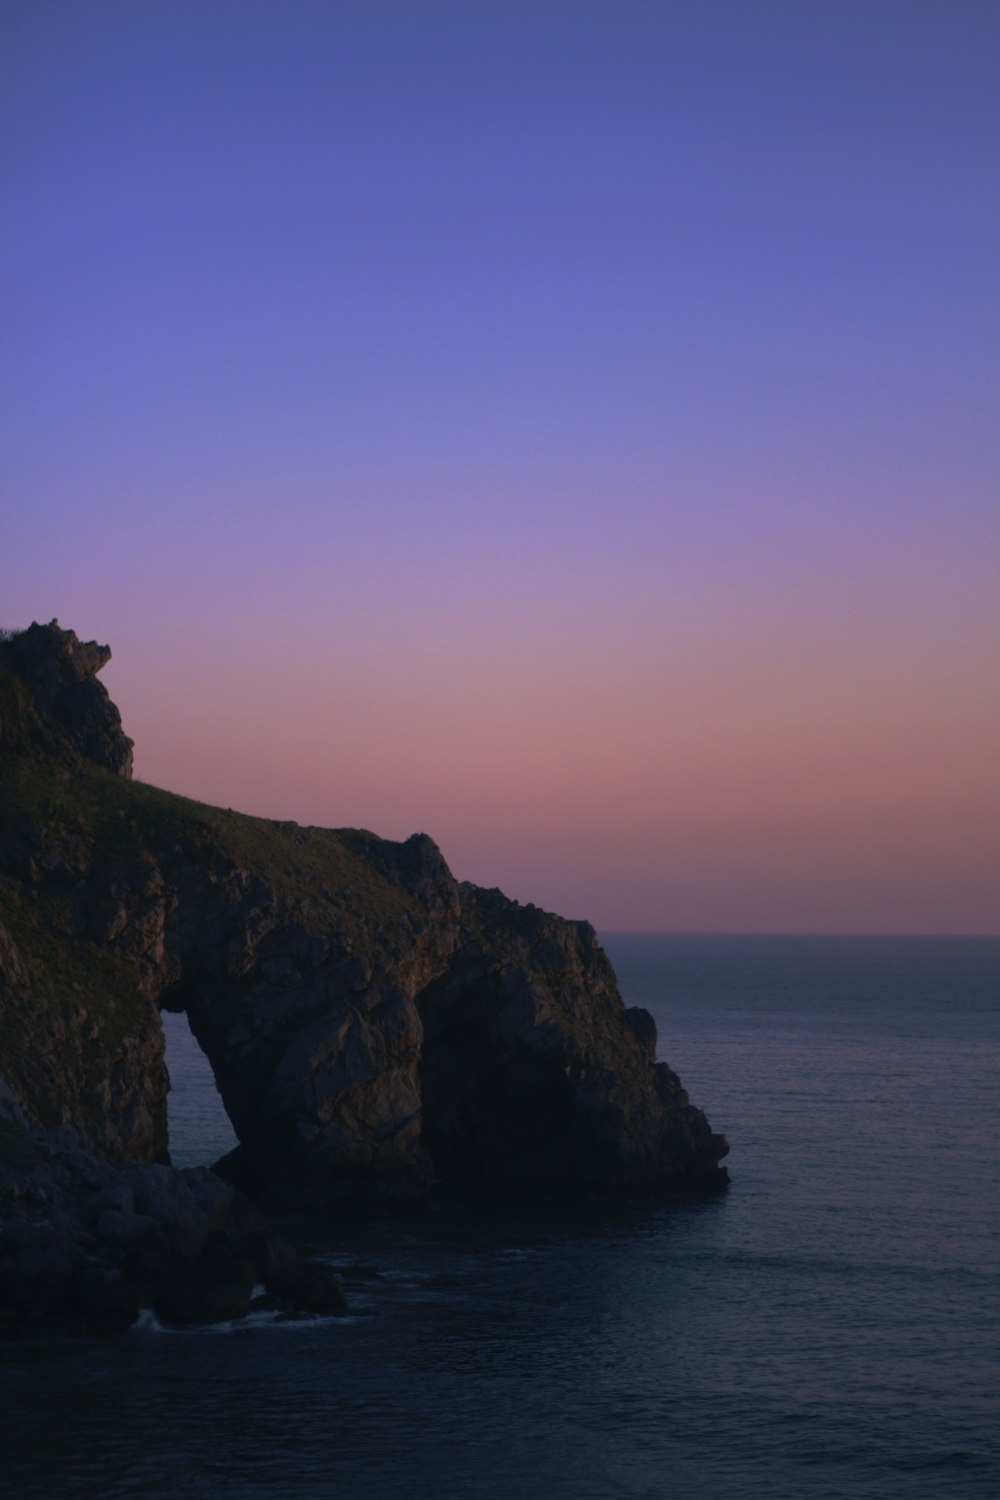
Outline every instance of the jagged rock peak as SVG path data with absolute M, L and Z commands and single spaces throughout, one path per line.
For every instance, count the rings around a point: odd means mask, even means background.
M 60 628 L 57 618 L 46 624 L 36 623 L 0 643 L 0 663 L 26 682 L 32 693 L 32 706 L 40 729 L 53 737 L 68 740 L 72 748 L 88 759 L 124 777 L 132 778 L 133 741 L 123 733 L 120 714 L 95 676 L 111 658 L 110 646 L 80 641 L 74 631 Z

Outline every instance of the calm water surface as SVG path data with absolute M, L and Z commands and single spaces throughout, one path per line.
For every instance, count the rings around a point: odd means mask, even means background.
M 335 1264 L 374 1263 L 379 1278 L 349 1285 L 350 1318 L 287 1324 L 264 1319 L 219 1331 L 169 1332 L 150 1325 L 110 1343 L 56 1341 L 0 1350 L 3 1494 L 13 1497 L 310 1497 L 602 1500 L 679 1496 L 757 1500 L 995 1500 L 1000 1493 L 998 1378 L 1000 1249 L 1000 941 L 702 937 L 605 934 L 626 998 L 655 1012 L 666 1057 L 732 1144 L 730 1190 L 712 1199 L 668 1205 L 441 1205 L 416 1219 L 350 1226 L 311 1222 L 298 1231 Z M 230 1144 L 209 1077 L 181 1019 L 169 1017 L 173 1153 L 180 1165 L 213 1158 Z

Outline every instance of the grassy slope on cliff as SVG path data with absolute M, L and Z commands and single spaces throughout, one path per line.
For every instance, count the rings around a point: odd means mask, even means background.
M 419 917 L 418 903 L 366 857 L 383 841 L 366 832 L 305 829 L 206 805 L 112 773 L 75 753 L 57 727 L 40 721 L 28 685 L 0 662 L 0 918 L 11 934 L 25 972 L 16 984 L 8 973 L 5 1004 L 0 1004 L 0 1073 L 48 1124 L 61 1119 L 57 1100 L 70 1074 L 84 1125 L 100 1121 L 100 1086 L 111 1056 L 150 1042 L 159 1027 L 153 1002 L 139 990 L 135 968 L 96 939 L 86 913 L 118 887 L 142 884 L 164 851 L 182 849 L 185 857 L 220 870 L 251 870 L 269 885 L 286 918 L 315 933 L 336 930 L 359 957 L 375 960 L 386 933 L 405 937 Z

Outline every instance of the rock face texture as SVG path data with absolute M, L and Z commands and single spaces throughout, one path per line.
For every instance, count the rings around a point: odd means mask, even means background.
M 75 1128 L 83 1148 L 112 1163 L 166 1160 L 166 1086 L 157 1008 L 184 1010 L 211 1064 L 241 1145 L 220 1169 L 266 1206 L 319 1207 L 350 1202 L 404 1203 L 423 1196 L 435 1176 L 479 1187 L 495 1184 L 658 1191 L 724 1180 L 725 1145 L 655 1053 L 656 1027 L 646 1011 L 627 1010 L 592 929 L 455 881 L 433 841 L 419 834 L 399 845 L 362 831 L 300 828 L 203 806 L 130 780 L 131 743 L 95 674 L 110 655 L 52 623 L 0 644 L 0 1117 Z
M 24 1118 L 50 1126 L 72 1123 L 90 1149 L 111 1160 L 132 1159 L 146 1162 L 165 1156 L 167 1087 L 162 1029 L 157 1007 L 107 955 L 93 955 L 93 970 L 75 944 L 65 954 L 33 904 L 13 896 L 9 887 L 0 891 L 0 911 L 19 922 L 20 949 L 6 926 L 0 921 L 0 1121 L 5 1117 L 3 1095 L 11 1101 L 6 1117 L 18 1118 L 14 1105 Z
M 609 1189 L 645 1189 L 710 1180 L 726 1148 L 665 1063 L 655 1063 L 656 1027 L 648 1011 L 623 1006 L 611 966 L 588 923 L 571 921 L 509 901 L 499 892 L 464 886 L 462 940 L 445 973 L 417 997 L 425 1031 L 422 1067 L 424 1138 L 438 1168 L 475 1184 L 545 1185 L 555 1182 Z
M 433 1169 L 422 1140 L 419 1066 L 424 1032 L 414 997 L 440 972 L 456 941 L 459 891 L 432 840 L 419 835 L 398 846 L 365 834 L 284 827 L 275 832 L 297 857 L 323 874 L 305 896 L 279 889 L 259 875 L 187 854 L 168 856 L 166 868 L 173 889 L 184 894 L 167 925 L 168 956 L 180 978 L 160 994 L 165 1008 L 186 1010 L 194 1033 L 212 1064 L 228 1112 L 242 1145 L 223 1168 L 261 1201 L 282 1208 L 350 1201 L 399 1203 L 425 1196 Z
M 110 646 L 80 642 L 73 631 L 61 630 L 56 619 L 46 626 L 35 623 L 5 643 L 4 656 L 16 675 L 30 684 L 35 712 L 39 721 L 42 742 L 59 739 L 85 757 L 123 777 L 132 777 L 133 741 L 123 733 L 120 714 L 95 676 L 111 658 Z
M 88 1147 L 109 1158 L 148 1161 L 166 1155 L 166 1081 L 162 1029 L 148 969 L 162 912 L 156 909 L 153 867 L 136 861 L 129 849 L 124 805 L 115 805 L 112 827 L 97 822 L 94 809 L 131 790 L 132 742 L 122 732 L 120 715 L 95 675 L 110 657 L 109 647 L 83 643 L 55 623 L 38 625 L 0 644 L 0 1078 L 30 1120 L 49 1126 L 73 1124 Z M 133 920 L 126 934 L 125 892 L 140 887 L 130 904 Z

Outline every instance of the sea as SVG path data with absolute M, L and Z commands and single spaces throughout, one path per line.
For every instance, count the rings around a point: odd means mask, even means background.
M 211 1497 L 215 1500 L 876 1500 L 998 1500 L 1000 1469 L 1000 939 L 607 934 L 601 936 L 628 1002 L 648 1006 L 659 1024 L 660 1052 L 731 1144 L 729 1189 L 685 1201 L 460 1201 L 443 1196 L 419 1216 L 364 1222 L 298 1221 L 285 1227 L 345 1273 L 349 1316 L 283 1321 L 269 1313 L 210 1330 L 170 1330 L 149 1317 L 121 1340 L 49 1339 L 0 1348 L 0 1493 L 9 1500 Z M 172 1155 L 180 1166 L 210 1162 L 232 1143 L 210 1072 L 181 1017 L 168 1017 Z

